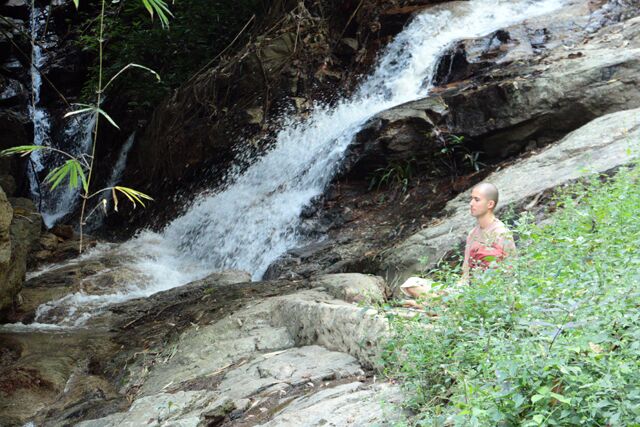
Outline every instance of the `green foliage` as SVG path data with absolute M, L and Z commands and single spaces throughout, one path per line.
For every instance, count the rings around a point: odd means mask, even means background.
M 577 426 L 640 426 L 640 222 L 636 216 L 640 210 L 639 167 L 620 170 L 616 177 L 608 181 L 596 177 L 566 190 L 557 198 L 561 208 L 552 215 L 552 222 L 545 226 L 535 225 L 527 214 L 521 217 L 515 227 L 519 238 L 519 257 L 497 269 L 474 275 L 471 285 L 431 303 L 430 311 L 438 313 L 437 317 L 391 318 L 395 333 L 385 352 L 386 374 L 402 381 L 410 397 L 407 404 L 418 413 L 412 423 L 423 426 Z M 449 286 L 458 276 L 450 272 L 440 278 Z
M 109 3 L 105 20 L 105 33 L 107 37 L 103 53 L 104 65 L 103 74 L 108 80 L 130 63 L 140 63 L 158 72 L 163 78 L 161 82 L 150 80 L 140 73 L 128 73 L 126 79 L 119 80 L 110 91 L 112 97 L 114 92 L 128 100 L 129 112 L 148 112 L 173 89 L 189 79 L 193 74 L 225 48 L 252 16 L 263 11 L 267 4 L 262 0 L 242 0 L 238 1 L 220 0 L 207 1 L 187 0 L 172 3 L 171 8 L 174 16 L 169 27 L 165 29 L 148 20 L 148 7 L 142 2 L 128 0 L 117 3 Z M 98 47 L 97 32 L 99 28 L 95 25 L 80 36 L 78 42 L 83 50 L 97 55 Z M 88 100 L 93 99 L 99 74 L 99 68 L 97 62 L 89 68 L 89 77 L 83 89 L 83 99 Z M 87 16 L 85 21 L 89 22 L 94 16 Z
M 441 146 L 440 150 L 436 153 L 441 162 L 446 168 L 448 173 L 457 176 L 461 174 L 463 168 L 470 168 L 477 173 L 485 164 L 479 161 L 481 151 L 471 151 L 464 143 L 464 137 L 451 134 L 439 140 Z
M 394 162 L 383 168 L 377 168 L 370 178 L 369 190 L 376 188 L 377 191 L 384 187 L 389 188 L 395 191 L 399 191 L 403 194 L 407 192 L 409 186 L 414 172 L 414 160 L 410 160 L 403 162 Z
M 118 202 L 115 191 L 117 191 L 123 194 L 128 198 L 135 208 L 136 206 L 136 202 L 145 207 L 143 200 L 154 200 L 149 196 L 136 190 L 126 187 L 116 186 L 112 188 L 115 207 L 116 211 Z
M 45 178 L 45 182 L 51 185 L 52 190 L 56 188 L 65 178 L 68 178 L 69 183 L 69 187 L 74 189 L 78 187 L 81 183 L 84 190 L 86 193 L 88 190 L 88 184 L 83 165 L 76 159 L 69 159 L 63 164 L 52 169 Z

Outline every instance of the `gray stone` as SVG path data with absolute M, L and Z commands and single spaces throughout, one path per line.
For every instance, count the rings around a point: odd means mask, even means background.
M 403 400 L 403 396 L 398 386 L 387 383 L 365 385 L 360 382 L 353 382 L 322 390 L 310 395 L 297 398 L 287 405 L 269 421 L 259 425 L 264 427 L 333 426 L 339 426 L 352 425 L 356 426 L 391 425 L 398 421 L 402 412 L 399 407 Z
M 157 393 L 166 388 L 216 372 L 222 372 L 255 353 L 275 351 L 293 347 L 295 343 L 285 327 L 273 327 L 270 321 L 273 305 L 273 301 L 267 300 L 227 316 L 214 324 L 190 329 L 183 334 L 179 342 L 166 348 L 161 359 L 165 360 L 160 369 L 151 370 L 141 390 L 142 396 Z M 143 368 L 135 366 L 130 369 L 134 374 Z
M 311 279 L 312 286 L 316 286 L 326 288 L 327 292 L 336 298 L 349 302 L 356 303 L 381 303 L 385 297 L 385 285 L 384 281 L 381 277 L 356 273 L 337 273 L 318 276 Z
M 81 422 L 75 425 L 81 427 L 125 427 L 154 426 L 195 427 L 199 425 L 200 419 L 200 414 L 204 411 L 212 410 L 214 405 L 211 401 L 214 394 L 208 391 L 179 391 L 174 393 L 161 393 L 151 396 L 143 397 L 135 400 L 127 412 L 115 413 L 103 418 Z
M 638 157 L 638 148 L 633 142 L 640 140 L 640 108 L 610 114 L 597 119 L 571 133 L 560 141 L 532 156 L 516 164 L 491 174 L 486 180 L 495 184 L 500 189 L 500 208 L 521 206 L 540 193 L 576 179 L 597 172 L 604 172 L 630 162 Z M 382 264 L 382 273 L 392 283 L 397 285 L 411 275 L 431 268 L 445 253 L 461 243 L 468 232 L 473 227 L 474 221 L 468 211 L 468 192 L 464 192 L 446 204 L 443 218 L 438 218 L 434 224 L 415 234 L 385 252 Z
M 361 308 L 345 302 L 329 298 L 326 294 L 316 291 L 304 291 L 295 294 L 279 297 L 272 319 L 273 324 L 285 326 L 294 339 L 297 345 L 319 344 L 329 349 L 347 353 L 355 357 L 366 367 L 381 367 L 379 358 L 382 342 L 388 335 L 388 321 L 375 310 L 370 308 Z
M 312 345 L 259 356 L 251 362 L 228 372 L 218 388 L 226 397 L 238 399 L 243 397 L 254 396 L 263 393 L 268 393 L 272 390 L 286 389 L 300 385 L 326 380 L 346 378 L 363 375 L 362 369 L 355 358 L 347 354 L 328 350 L 316 345 Z M 285 384 L 284 388 L 277 387 L 280 384 Z
M 5 193 L 0 188 L 0 311 L 10 307 L 14 299 L 20 291 L 25 278 L 27 265 L 27 257 L 34 248 L 40 235 L 41 227 L 41 217 L 37 212 L 32 202 L 27 199 L 7 199 Z
M 251 274 L 245 271 L 239 270 L 223 270 L 225 271 L 217 272 L 213 273 L 201 280 L 207 282 L 214 283 L 218 286 L 222 286 L 230 284 L 238 283 L 251 282 Z

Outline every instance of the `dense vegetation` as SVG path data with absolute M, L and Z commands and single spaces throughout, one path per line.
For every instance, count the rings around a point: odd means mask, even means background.
M 395 336 L 388 344 L 385 356 L 387 374 L 403 383 L 410 397 L 408 404 L 418 415 L 411 422 L 418 425 L 503 426 L 635 426 L 640 425 L 640 224 L 637 215 L 640 210 L 639 167 L 621 170 L 613 179 L 594 178 L 563 191 L 557 200 L 559 207 L 547 225 L 537 225 L 526 215 L 520 218 L 515 226 L 519 239 L 519 258 L 510 265 L 478 275 L 464 291 L 433 300 L 429 309 L 437 316 L 419 315 L 410 319 L 392 316 Z M 456 279 L 455 272 L 441 269 L 433 274 L 446 286 Z
M 159 83 L 143 73 L 129 73 L 126 78 L 118 81 L 115 90 L 123 99 L 127 99 L 132 110 L 143 109 L 148 110 L 175 88 L 186 81 L 224 49 L 237 35 L 254 14 L 261 15 L 268 5 L 262 0 L 243 0 L 239 1 L 217 0 L 209 1 L 183 0 L 169 4 L 173 16 L 165 30 L 156 19 L 151 21 L 143 3 L 139 1 L 114 2 L 109 5 L 105 19 L 105 29 L 106 39 L 104 55 L 104 74 L 107 80 L 129 63 L 136 63 L 149 67 L 158 72 L 162 79 Z M 82 48 L 91 52 L 97 52 L 97 25 L 93 25 L 78 39 Z M 92 100 L 98 74 L 97 63 L 90 67 L 90 77 L 85 84 L 84 97 Z M 91 15 L 85 19 L 90 23 L 95 16 Z

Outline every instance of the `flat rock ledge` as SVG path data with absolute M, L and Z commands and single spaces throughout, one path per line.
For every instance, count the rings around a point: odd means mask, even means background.
M 186 329 L 171 343 L 160 350 L 152 359 L 140 358 L 128 368 L 128 381 L 119 392 L 123 395 L 135 390 L 135 396 L 128 410 L 78 424 L 85 427 L 130 426 L 205 426 L 232 425 L 299 426 L 386 425 L 398 420 L 402 413 L 400 407 L 403 397 L 398 386 L 388 383 L 376 383 L 371 380 L 371 369 L 379 367 L 380 347 L 389 330 L 386 318 L 366 304 L 373 301 L 382 301 L 385 296 L 385 285 L 380 277 L 355 273 L 318 276 L 309 280 L 308 287 L 289 294 L 251 301 L 224 317 L 205 325 L 195 325 Z

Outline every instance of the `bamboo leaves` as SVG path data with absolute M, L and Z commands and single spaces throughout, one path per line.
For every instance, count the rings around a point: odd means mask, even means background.
M 111 124 L 116 128 L 120 129 L 113 119 L 102 109 L 98 107 L 94 106 L 88 106 L 78 110 L 74 110 L 65 114 L 63 117 L 66 118 L 75 115 L 90 112 L 101 115 Z M 78 104 L 83 106 L 87 104 L 85 104 Z
M 162 0 L 141 0 L 144 6 L 150 14 L 153 20 L 154 13 L 158 15 L 162 26 L 164 28 L 168 27 L 168 19 L 167 15 L 174 17 L 167 6 L 166 2 Z
M 32 153 L 32 152 L 46 148 L 47 147 L 35 145 L 24 145 L 22 146 L 17 146 L 13 147 L 0 151 L 0 156 L 8 156 L 18 154 L 22 157 L 24 157 Z
M 45 182 L 51 185 L 52 190 L 56 188 L 67 177 L 69 181 L 69 187 L 73 189 L 77 188 L 81 184 L 86 193 L 88 189 L 88 183 L 84 172 L 83 167 L 77 159 L 70 159 L 63 164 L 51 170 L 45 178 Z
M 165 28 L 169 26 L 169 20 L 168 16 L 174 17 L 173 16 L 164 0 L 141 0 L 144 6 L 150 14 L 153 20 L 154 14 L 157 15 L 160 20 L 162 27 Z M 80 0 L 72 0 L 77 10 L 79 7 Z
M 113 189 L 120 192 L 126 196 L 131 202 L 135 208 L 137 202 L 144 207 L 146 207 L 143 200 L 154 200 L 149 196 L 136 190 L 126 187 L 119 186 L 115 186 Z M 117 199 L 114 191 L 114 203 L 117 208 Z

